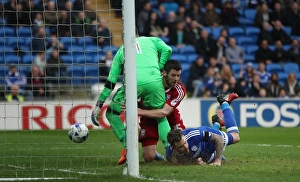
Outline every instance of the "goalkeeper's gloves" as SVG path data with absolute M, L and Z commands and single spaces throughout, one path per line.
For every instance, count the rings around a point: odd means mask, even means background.
M 92 112 L 91 117 L 92 123 L 97 126 L 99 126 L 100 112 L 102 107 L 104 103 L 105 102 L 98 101 L 97 102 Z

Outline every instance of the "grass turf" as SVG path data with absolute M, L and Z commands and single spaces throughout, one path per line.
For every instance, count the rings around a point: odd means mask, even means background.
M 40 181 L 121 181 L 214 181 L 222 180 L 223 181 L 298 181 L 300 177 L 300 128 L 240 128 L 241 141 L 234 145 L 226 147 L 224 154 L 227 159 L 221 167 L 211 166 L 175 166 L 171 165 L 166 162 L 160 162 L 144 163 L 140 156 L 140 172 L 141 178 L 134 178 L 122 175 L 125 165 L 120 166 L 116 164 L 121 152 L 121 145 L 110 130 L 91 130 L 87 141 L 83 143 L 79 144 L 72 143 L 68 138 L 67 131 L 60 130 L 56 131 L 0 131 L 0 180 L 4 181 L 4 178 L 25 178 L 32 181 L 36 178 Z M 165 153 L 160 142 L 158 147 L 159 153 Z

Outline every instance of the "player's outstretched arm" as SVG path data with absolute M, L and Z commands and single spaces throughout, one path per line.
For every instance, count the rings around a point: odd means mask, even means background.
M 215 143 L 216 157 L 215 161 L 209 165 L 214 165 L 219 166 L 221 165 L 223 150 L 224 145 L 223 142 L 223 138 L 220 136 L 216 134 L 212 133 L 212 138 L 211 136 L 210 142 L 214 142 Z
M 151 110 L 141 109 L 139 107 L 138 111 L 138 115 L 142 116 L 140 117 L 155 118 L 162 118 L 167 116 L 171 114 L 170 113 L 174 110 L 174 108 L 165 103 L 163 108 L 161 109 L 155 109 Z

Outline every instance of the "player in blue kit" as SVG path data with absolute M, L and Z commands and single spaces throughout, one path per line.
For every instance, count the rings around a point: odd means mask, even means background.
M 166 157 L 168 161 L 174 164 L 200 164 L 221 165 L 222 158 L 222 154 L 226 146 L 236 143 L 240 141 L 239 132 L 234 115 L 232 111 L 229 106 L 234 99 L 238 98 L 238 94 L 233 93 L 229 94 L 221 94 L 216 97 L 221 106 L 224 117 L 224 122 L 227 132 L 220 131 L 218 128 L 220 128 L 221 118 L 213 116 L 213 127 L 201 126 L 202 127 L 187 129 L 182 131 L 180 130 L 173 130 L 168 133 L 168 141 L 170 144 L 166 149 Z

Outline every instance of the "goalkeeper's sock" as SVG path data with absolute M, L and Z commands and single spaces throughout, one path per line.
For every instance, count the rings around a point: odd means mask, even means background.
M 223 102 L 221 106 L 222 108 L 224 119 L 224 121 L 227 132 L 235 132 L 239 133 L 239 132 L 236 122 L 234 115 L 227 102 Z
M 221 125 L 220 127 L 220 123 L 216 122 L 212 125 L 212 127 L 214 130 L 218 130 L 219 132 Z
M 167 119 L 166 118 L 165 116 L 164 118 L 162 118 L 156 119 L 158 123 L 158 131 L 160 139 L 162 142 L 165 148 L 166 147 L 169 145 L 169 144 L 167 140 L 167 136 L 169 131 L 170 131 L 170 127 Z
M 122 144 L 123 144 L 123 147 L 126 148 L 126 136 L 125 127 L 121 120 L 119 115 L 113 112 L 108 112 L 107 110 L 106 115 L 107 119 L 109 122 L 114 133 Z

